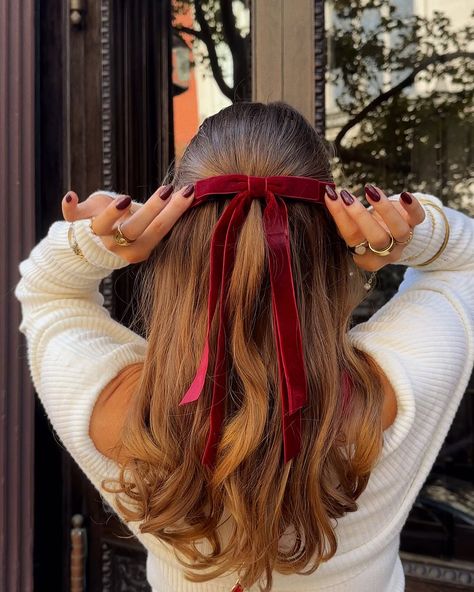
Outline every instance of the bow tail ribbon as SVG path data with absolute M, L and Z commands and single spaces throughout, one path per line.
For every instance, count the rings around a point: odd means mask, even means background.
M 212 322 L 220 293 L 219 329 L 213 379 L 214 383 L 210 414 L 210 425 L 208 438 L 202 460 L 202 464 L 210 467 L 214 465 L 216 454 L 224 417 L 224 406 L 227 383 L 227 359 L 226 336 L 227 323 L 225 311 L 226 305 L 225 297 L 227 292 L 226 288 L 233 268 L 237 238 L 249 210 L 248 192 L 242 192 L 229 204 L 219 219 L 212 237 L 210 253 L 210 281 L 208 303 L 208 322 L 205 343 L 200 363 L 195 378 L 179 405 L 188 404 L 198 399 L 204 387 L 209 361 L 209 339 Z
M 265 209 L 263 218 L 266 237 L 269 247 L 269 263 L 272 292 L 272 306 L 281 390 L 284 455 L 285 463 L 297 455 L 301 447 L 301 410 L 307 400 L 307 384 L 299 319 L 292 275 L 287 212 L 286 204 L 281 198 L 277 199 L 272 192 L 268 192 L 269 200 Z
M 272 192 L 267 190 L 264 195 L 268 198 L 263 216 L 264 229 L 270 253 L 269 266 L 272 291 L 272 307 L 281 389 L 284 457 L 285 463 L 297 454 L 301 446 L 301 408 L 305 405 L 307 397 L 301 335 L 291 269 L 287 210 L 284 201 L 276 198 Z M 211 243 L 210 282 L 208 304 L 208 324 L 204 348 L 196 376 L 179 405 L 188 404 L 198 399 L 204 387 L 209 361 L 209 338 L 211 325 L 218 299 L 220 285 L 220 320 L 214 372 L 214 381 L 210 417 L 210 426 L 202 463 L 208 466 L 214 465 L 224 417 L 227 380 L 226 316 L 226 288 L 234 265 L 237 237 L 250 208 L 250 192 L 244 191 L 236 196 L 223 213 L 216 226 Z

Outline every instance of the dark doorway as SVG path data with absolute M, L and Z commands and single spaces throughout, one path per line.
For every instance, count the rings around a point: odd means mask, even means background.
M 69 188 L 74 189 L 82 200 L 100 187 L 130 194 L 137 201 L 142 201 L 161 181 L 173 157 L 171 103 L 172 99 L 171 84 L 170 8 L 168 2 L 112 0 L 97 2 L 77 3 L 78 10 L 70 9 L 69 4 L 55 0 L 42 0 L 38 5 L 36 24 L 37 41 L 36 108 L 37 200 L 36 241 L 44 237 L 51 223 L 61 218 L 60 199 Z M 139 543 L 117 537 L 125 534 L 124 528 L 103 503 L 98 493 L 54 436 L 41 405 L 37 401 L 35 417 L 35 499 L 34 576 L 35 590 L 61 591 L 70 589 L 71 535 L 74 516 L 76 526 L 83 528 L 87 545 L 86 561 L 81 575 L 84 586 L 90 592 L 126 590 L 149 590 L 145 575 L 145 552 Z M 115 319 L 127 325 L 133 273 L 122 269 L 119 278 L 106 278 L 101 286 L 106 305 Z

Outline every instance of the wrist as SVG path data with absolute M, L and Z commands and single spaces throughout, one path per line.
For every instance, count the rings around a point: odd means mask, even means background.
M 129 262 L 107 248 L 99 236 L 95 235 L 90 228 L 90 219 L 82 219 L 74 222 L 74 230 L 77 243 L 84 256 L 88 262 L 98 267 L 110 270 L 120 269 L 129 265 Z

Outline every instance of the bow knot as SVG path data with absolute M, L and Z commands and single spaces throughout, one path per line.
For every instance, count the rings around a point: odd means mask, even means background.
M 223 175 L 200 180 L 195 183 L 194 198 L 191 208 L 205 202 L 208 198 L 236 194 L 218 220 L 212 236 L 210 254 L 210 272 L 207 333 L 201 360 L 193 382 L 179 404 L 188 404 L 198 399 L 203 389 L 207 374 L 209 355 L 209 339 L 211 324 L 219 298 L 219 325 L 213 382 L 213 389 L 210 416 L 210 428 L 202 463 L 209 466 L 214 464 L 224 416 L 224 403 L 227 384 L 227 363 L 226 330 L 227 326 L 226 291 L 233 267 L 238 234 L 246 219 L 253 197 L 265 197 L 266 206 L 263 212 L 264 231 L 269 250 L 269 267 L 272 296 L 272 311 L 281 391 L 284 456 L 285 464 L 299 452 L 301 445 L 301 411 L 307 400 L 307 384 L 300 327 L 291 267 L 287 209 L 283 197 L 324 204 L 325 186 L 334 184 L 310 178 L 293 176 L 258 177 L 243 175 Z
M 247 190 L 250 196 L 257 197 L 264 196 L 267 190 L 267 178 L 263 177 L 248 176 L 248 181 Z

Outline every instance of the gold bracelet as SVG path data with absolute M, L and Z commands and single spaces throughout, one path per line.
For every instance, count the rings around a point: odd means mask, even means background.
M 445 224 L 445 234 L 443 242 L 438 251 L 429 260 L 424 262 L 420 264 L 414 265 L 411 267 L 420 267 L 425 266 L 431 263 L 438 258 L 447 246 L 450 234 L 450 230 L 449 221 L 445 213 L 442 208 L 428 200 L 420 200 L 419 199 L 420 203 L 424 203 L 431 206 L 440 212 L 443 217 Z
M 428 240 L 428 242 L 425 247 L 421 252 L 404 259 L 405 262 L 407 262 L 417 258 L 423 255 L 424 252 L 428 249 L 430 242 L 434 235 L 436 227 L 436 222 L 434 217 L 430 209 L 426 208 L 424 208 L 427 216 L 428 215 L 431 219 L 432 223 L 432 233 Z
M 70 246 L 74 253 L 83 259 L 83 260 L 88 261 L 84 255 L 77 242 L 74 229 L 74 222 L 71 222 L 68 231 L 68 241 Z

